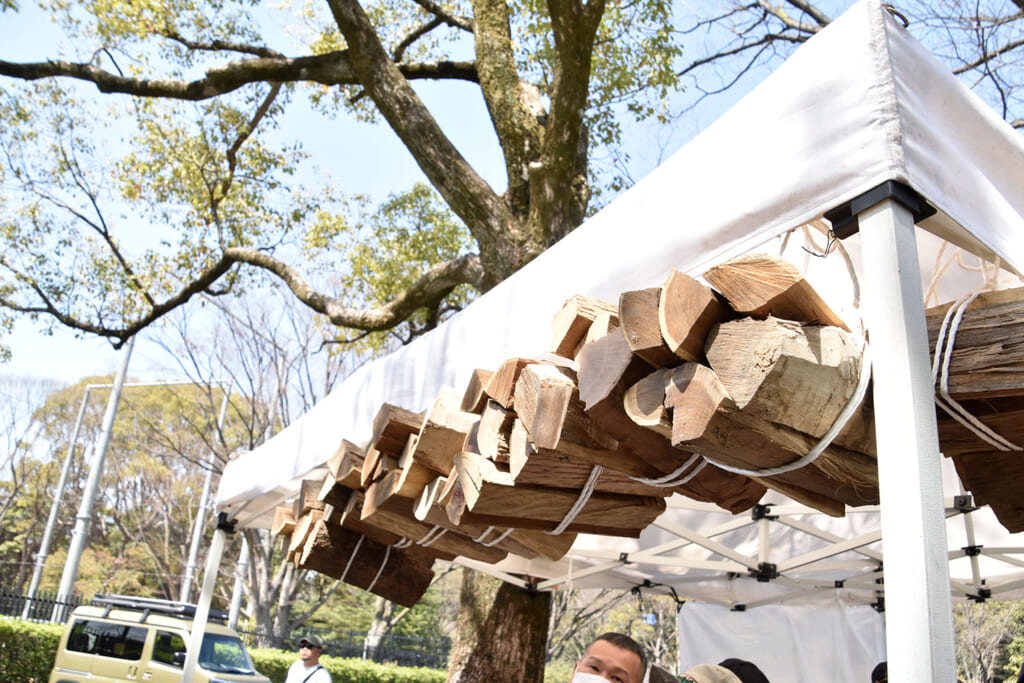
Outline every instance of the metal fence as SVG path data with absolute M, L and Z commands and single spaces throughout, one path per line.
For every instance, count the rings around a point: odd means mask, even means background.
M 63 621 L 65 617 L 73 609 L 84 602 L 82 596 L 74 596 L 70 599 L 59 600 L 56 592 L 42 591 L 37 591 L 34 597 L 30 598 L 24 592 L 5 586 L 0 585 L 0 615 L 21 618 L 30 621 L 38 622 Z
M 452 641 L 446 637 L 427 638 L 396 635 L 389 634 L 381 637 L 378 646 L 371 651 L 366 646 L 367 633 L 359 631 L 333 631 L 312 628 L 303 630 L 301 635 L 316 634 L 324 640 L 324 652 L 332 656 L 348 658 L 363 658 L 379 663 L 391 663 L 403 666 L 419 666 L 433 668 L 443 668 L 447 666 Z M 240 627 L 237 631 L 249 647 L 267 647 L 272 641 L 265 632 Z M 292 646 L 292 642 L 286 642 L 285 647 Z

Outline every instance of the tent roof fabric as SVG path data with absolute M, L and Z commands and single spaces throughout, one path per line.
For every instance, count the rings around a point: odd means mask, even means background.
M 908 183 L 940 211 L 922 226 L 1019 272 L 1024 271 L 1024 147 L 1019 137 L 936 60 L 875 0 L 863 0 L 806 44 L 738 104 L 666 162 L 567 237 L 435 331 L 354 373 L 310 412 L 262 446 L 228 463 L 217 493 L 217 508 L 237 514 L 242 523 L 266 523 L 265 511 L 296 489 L 293 482 L 327 462 L 343 437 L 359 444 L 368 438 L 375 413 L 384 402 L 421 412 L 444 386 L 463 387 L 474 368 L 494 368 L 507 357 L 532 357 L 547 350 L 550 320 L 574 293 L 607 300 L 624 291 L 660 284 L 673 268 L 694 275 L 714 264 L 763 243 L 890 179 Z
M 920 226 L 982 257 L 1024 273 L 1024 145 L 1018 135 L 948 72 L 875 0 L 863 0 L 803 46 L 755 90 L 669 160 L 552 248 L 434 331 L 354 373 L 316 407 L 264 445 L 227 463 L 217 494 L 216 506 L 247 526 L 268 526 L 273 507 L 294 495 L 302 478 L 320 471 L 344 439 L 360 444 L 370 437 L 374 415 L 384 402 L 415 411 L 426 410 L 443 386 L 465 387 L 475 368 L 495 369 L 506 358 L 536 356 L 548 350 L 551 318 L 573 294 L 614 301 L 622 291 L 659 285 L 673 269 L 697 276 L 713 264 L 772 242 L 777 248 L 784 234 L 890 179 L 910 185 L 939 211 Z M 876 509 L 861 510 L 842 520 L 824 520 L 781 499 L 770 499 L 781 517 L 768 526 L 684 500 L 670 503 L 670 510 L 637 540 L 582 538 L 574 549 L 588 561 L 554 563 L 509 561 L 491 571 L 521 582 L 512 572 L 551 578 L 542 588 L 685 583 L 689 595 L 718 604 L 794 601 L 825 592 L 829 599 L 865 603 L 875 599 L 874 573 L 881 563 Z M 824 260 L 806 257 L 808 278 L 815 274 L 850 301 L 844 315 L 856 319 L 856 287 L 850 287 L 847 261 L 835 254 Z M 759 543 L 772 532 L 773 561 L 786 580 L 769 583 L 732 581 L 758 569 Z M 975 530 L 950 532 L 951 548 L 1007 538 L 981 524 Z M 953 588 L 962 596 L 976 594 L 982 574 L 965 561 Z M 947 497 L 960 492 L 954 473 L 948 472 Z M 682 547 L 704 548 L 703 555 L 678 555 Z M 961 281 L 945 293 L 956 296 L 966 289 Z

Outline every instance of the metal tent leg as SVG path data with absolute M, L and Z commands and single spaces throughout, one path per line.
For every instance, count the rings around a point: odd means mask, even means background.
M 923 298 L 913 215 L 902 204 L 887 198 L 859 213 L 864 279 L 864 308 L 874 363 L 874 404 L 881 502 L 889 679 L 897 682 L 956 681 L 954 635 L 939 450 Z

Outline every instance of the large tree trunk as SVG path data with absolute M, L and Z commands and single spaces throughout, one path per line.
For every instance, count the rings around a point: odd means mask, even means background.
M 484 681 L 500 681 L 504 683 L 542 683 L 543 679 L 547 633 L 551 605 L 549 593 L 526 591 L 471 570 L 464 570 L 456 637 L 450 659 L 447 683 L 476 683 Z

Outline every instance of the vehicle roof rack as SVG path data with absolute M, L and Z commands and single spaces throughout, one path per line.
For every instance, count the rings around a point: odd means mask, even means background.
M 150 598 L 110 594 L 96 594 L 92 600 L 93 604 L 107 606 L 107 614 L 114 607 L 143 612 L 140 622 L 145 622 L 150 613 L 169 615 L 186 618 L 193 618 L 197 610 L 196 605 L 187 603 Z M 226 623 L 229 616 L 225 611 L 210 609 L 208 619 Z

